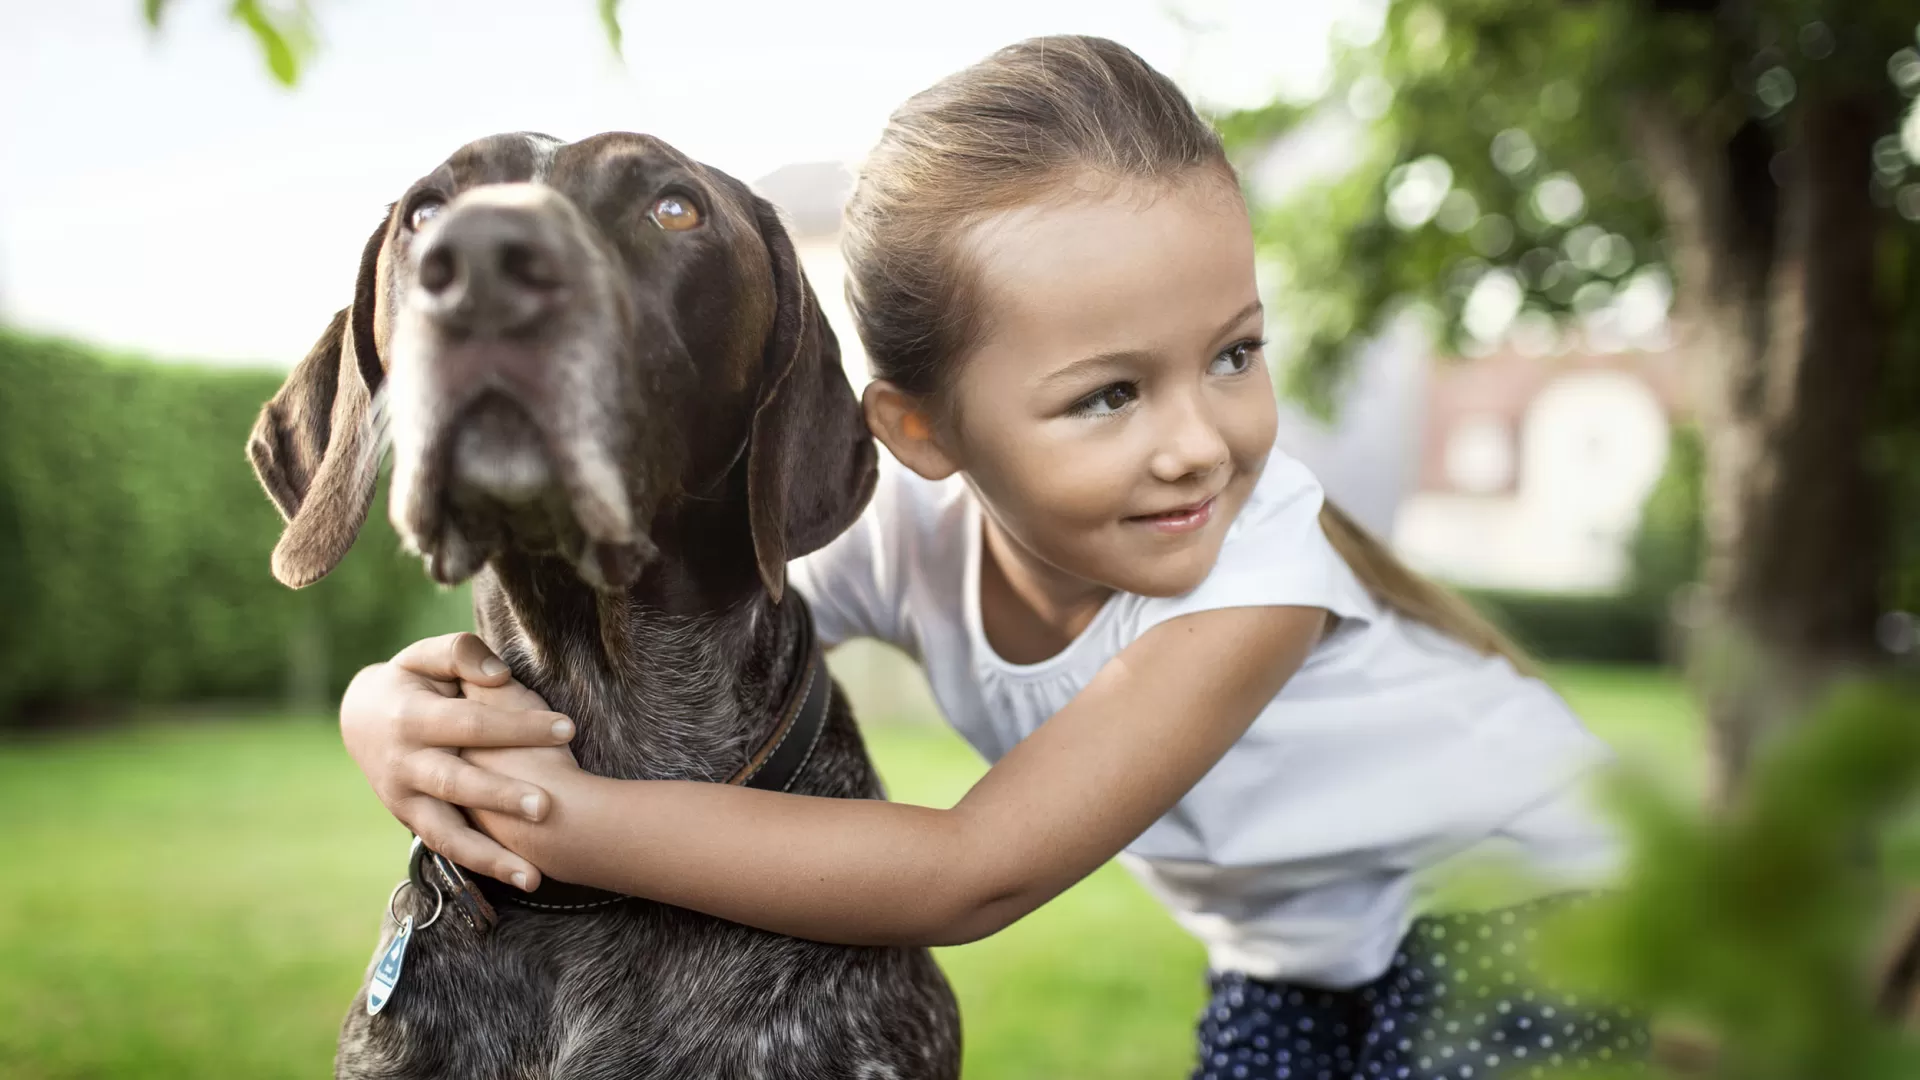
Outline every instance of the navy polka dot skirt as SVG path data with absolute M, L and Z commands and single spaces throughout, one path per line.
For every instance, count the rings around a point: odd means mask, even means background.
M 1647 1060 L 1649 1037 L 1644 1020 L 1554 988 L 1535 968 L 1528 945 L 1538 936 L 1531 923 L 1551 905 L 1569 901 L 1557 898 L 1495 912 L 1434 916 L 1416 920 L 1389 969 L 1374 982 L 1353 989 L 1329 990 L 1250 978 L 1237 972 L 1211 975 L 1212 995 L 1198 1028 L 1200 1059 L 1192 1080 L 1526 1080 L 1594 1066 L 1627 1067 Z

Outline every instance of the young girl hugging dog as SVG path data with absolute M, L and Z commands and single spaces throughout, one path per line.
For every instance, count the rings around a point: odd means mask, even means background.
M 1539 913 L 1604 883 L 1618 861 L 1618 841 L 1585 805 L 1581 784 L 1609 754 L 1503 639 L 1456 598 L 1409 571 L 1327 502 L 1310 471 L 1275 447 L 1276 403 L 1265 361 L 1249 211 L 1218 137 L 1170 81 L 1116 43 L 1056 36 L 1016 44 L 914 96 L 895 113 L 853 190 L 844 233 L 850 300 L 876 378 L 863 393 L 867 425 L 892 454 L 861 522 L 789 571 L 827 643 L 871 636 L 896 645 L 922 663 L 944 716 L 993 766 L 952 809 L 798 796 L 714 783 L 610 780 L 581 772 L 563 748 L 568 735 L 470 634 L 424 642 L 360 675 L 342 705 L 345 740 L 389 808 L 446 856 L 529 889 L 542 874 L 666 902 L 785 934 L 847 944 L 952 944 L 994 934 L 1117 855 L 1209 950 L 1212 996 L 1200 1022 L 1197 1078 L 1522 1077 L 1554 1065 L 1643 1059 L 1644 1023 L 1545 986 L 1528 950 Z M 1472 909 L 1438 907 L 1435 884 L 1451 870 L 1493 856 L 1523 860 L 1532 886 Z M 484 734 L 435 728 L 433 705 L 458 684 L 484 704 Z M 427 791 L 451 791 L 478 829 Z

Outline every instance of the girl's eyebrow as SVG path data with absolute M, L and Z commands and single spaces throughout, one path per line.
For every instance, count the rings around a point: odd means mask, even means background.
M 1216 333 L 1216 337 L 1224 336 L 1231 331 L 1239 324 L 1255 314 L 1262 314 L 1264 310 L 1263 302 L 1258 297 L 1224 323 Z
M 1151 361 L 1153 354 L 1145 350 L 1118 350 L 1099 353 L 1072 361 L 1046 374 L 1039 380 L 1042 386 L 1063 382 L 1077 381 L 1088 372 L 1123 366 L 1130 364 Z
M 1146 350 L 1114 350 L 1086 356 L 1068 363 L 1042 376 L 1039 382 L 1044 386 L 1060 382 L 1076 381 L 1087 372 L 1152 360 L 1152 353 Z M 1263 311 L 1263 301 L 1256 299 L 1224 322 L 1214 336 L 1223 337 L 1248 318 Z

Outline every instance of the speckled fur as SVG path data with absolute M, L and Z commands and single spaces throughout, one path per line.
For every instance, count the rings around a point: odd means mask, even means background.
M 562 916 L 508 909 L 495 932 L 481 938 L 448 918 L 414 937 L 401 987 L 381 1015 L 369 1018 L 357 996 L 343 1028 L 337 1076 L 388 1080 L 435 1077 L 595 1080 L 654 1078 L 957 1078 L 960 1025 L 951 992 L 926 949 L 835 947 L 784 937 L 665 905 L 632 900 L 603 911 Z M 762 736 L 771 702 L 768 688 L 784 685 L 790 652 L 783 622 L 764 599 L 708 617 L 678 617 L 620 605 L 605 614 L 637 662 L 616 675 L 603 669 L 593 642 L 547 635 L 598 602 L 558 560 L 508 559 L 476 581 L 476 604 L 483 637 L 513 665 L 516 676 L 580 723 L 573 750 L 590 772 L 629 778 L 716 779 L 740 767 Z M 794 789 L 806 794 L 875 799 L 881 788 L 838 688 L 820 747 Z M 547 602 L 522 612 L 514 600 L 542 594 Z M 383 919 L 382 950 L 395 928 Z

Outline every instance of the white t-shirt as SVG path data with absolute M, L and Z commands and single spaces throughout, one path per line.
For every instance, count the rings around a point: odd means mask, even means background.
M 1128 846 L 1121 859 L 1207 946 L 1213 968 L 1327 986 L 1353 986 L 1385 971 L 1422 897 L 1422 871 L 1463 852 L 1504 848 L 1560 882 L 1588 884 L 1610 871 L 1617 856 L 1612 835 L 1584 805 L 1577 781 L 1610 755 L 1549 687 L 1380 606 L 1333 549 L 1317 523 L 1323 490 L 1305 466 L 1275 449 L 1206 579 L 1189 593 L 1165 599 L 1116 592 L 1077 638 L 1057 655 L 1036 664 L 1010 664 L 986 643 L 979 610 L 982 512 L 961 478 L 927 482 L 883 454 L 880 482 L 864 517 L 831 545 L 791 565 L 790 580 L 811 603 L 820 635 L 829 644 L 864 635 L 892 643 L 920 661 L 946 719 L 989 761 L 996 760 L 1076 696 L 1106 662 L 1153 626 L 1185 613 L 1241 606 L 1321 606 L 1341 619 L 1245 733 L 1179 803 Z

